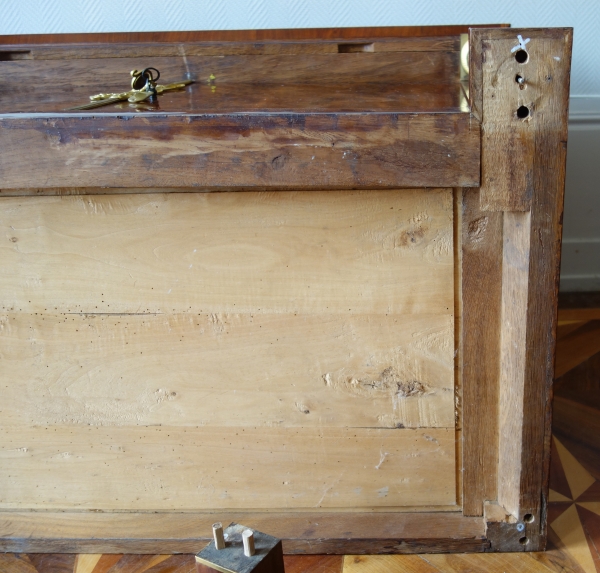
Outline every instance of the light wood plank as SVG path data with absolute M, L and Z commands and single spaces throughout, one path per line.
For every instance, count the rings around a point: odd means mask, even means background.
M 74 573 L 93 573 L 96 566 L 100 560 L 103 554 L 78 554 L 76 560 L 74 568 Z
M 0 199 L 0 228 L 7 239 L 0 249 L 0 266 L 12 269 L 0 278 L 3 310 L 129 313 L 147 312 L 356 313 L 398 314 L 403 313 L 453 313 L 452 190 L 394 190 L 376 191 L 185 194 L 159 194 L 116 196 L 42 197 L 26 199 L 6 198 Z
M 398 506 L 450 505 L 455 504 L 454 429 L 413 430 L 273 428 L 185 428 L 162 426 L 122 428 L 81 426 L 4 426 L 1 431 L 0 504 L 1 508 L 172 510 L 311 508 L 393 507 Z
M 3 390 L 2 420 L 4 424 L 52 424 L 208 426 L 336 427 L 454 427 L 453 358 L 453 323 L 449 315 L 323 315 L 319 316 L 278 314 L 72 315 L 10 313 L 0 317 L 0 353 L 3 365 L 2 379 L 8 382 Z
M 530 213 L 511 213 L 504 213 L 503 246 L 501 323 L 499 413 L 500 432 L 498 460 L 498 502 L 509 513 L 518 518 L 520 503 L 520 487 L 523 447 L 521 432 L 524 414 L 524 382 L 526 358 L 526 323 L 522 320 L 526 314 L 529 287 L 528 280 L 531 222 Z

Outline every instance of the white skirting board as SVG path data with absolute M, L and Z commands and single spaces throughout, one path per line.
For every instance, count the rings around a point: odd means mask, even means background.
M 600 291 L 600 97 L 572 97 L 570 106 L 567 169 L 565 201 L 564 227 L 560 287 L 563 292 L 574 291 Z

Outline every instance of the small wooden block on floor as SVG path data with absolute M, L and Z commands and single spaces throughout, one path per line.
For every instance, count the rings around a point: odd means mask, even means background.
M 233 522 L 223 531 L 221 524 L 217 523 L 213 525 L 214 539 L 195 557 L 199 573 L 203 573 L 206 568 L 225 573 L 284 573 L 284 564 L 281 540 L 267 534 L 255 530 L 251 530 L 245 526 Z

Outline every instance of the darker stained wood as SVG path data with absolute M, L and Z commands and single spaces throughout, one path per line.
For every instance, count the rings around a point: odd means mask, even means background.
M 463 375 L 462 386 L 463 468 L 463 510 L 465 515 L 483 516 L 483 501 L 497 498 L 497 469 L 498 427 L 491 421 L 497 418 L 498 400 L 501 289 L 502 281 L 502 213 L 480 211 L 479 190 L 463 190 L 462 241 L 462 331 Z
M 508 27 L 509 24 L 487 24 L 474 26 L 461 25 L 439 26 L 402 26 L 368 27 L 284 29 L 244 30 L 216 30 L 206 31 L 95 33 L 0 35 L 0 44 L 41 44 L 64 43 L 118 43 L 181 42 L 266 41 L 359 39 L 413 37 L 453 36 L 468 32 L 469 27 Z
M 15 117 L 0 119 L 0 189 L 28 188 L 34 180 L 37 188 L 70 187 L 191 187 L 216 189 L 258 186 L 307 189 L 475 186 L 479 180 L 479 132 L 477 123 L 471 121 L 468 114 L 426 114 L 420 115 L 370 114 L 282 114 L 277 116 L 242 114 L 227 116 L 95 116 L 55 118 Z
M 29 553 L 27 557 L 31 563 L 39 573 L 73 573 L 76 559 L 76 554 L 33 554 Z
M 104 43 L 57 44 L 20 44 L 12 45 L 0 44 L 0 61 L 35 60 L 95 59 L 104 58 L 211 56 L 254 55 L 293 55 L 387 52 L 457 52 L 460 48 L 460 36 L 442 36 L 438 37 L 380 39 L 374 38 L 370 40 L 327 40 L 272 42 L 197 42 L 175 43 L 134 43 L 126 44 Z
M 549 92 L 547 103 L 538 105 L 539 119 L 532 117 L 535 155 L 530 159 L 533 163 L 533 193 L 531 205 L 531 218 L 529 284 L 533 287 L 528 290 L 526 355 L 521 468 L 521 512 L 541 516 L 539 523 L 539 543 L 531 542 L 530 550 L 543 549 L 546 543 L 547 525 L 545 517 L 547 503 L 550 455 L 552 388 L 554 369 L 562 228 L 566 163 L 566 152 L 569 91 L 569 78 L 572 44 L 572 29 L 556 29 L 546 35 L 555 39 L 557 51 L 563 62 L 565 77 L 564 81 L 556 81 Z
M 567 117 L 572 28 L 557 29 L 529 29 L 524 32 L 531 40 L 530 54 L 540 58 L 536 63 L 540 70 L 545 66 L 556 68 L 555 77 L 546 76 L 544 86 L 536 86 L 540 94 L 524 137 L 533 138 L 522 147 L 531 153 L 526 159 L 532 180 L 529 284 L 526 317 L 526 359 L 524 381 L 522 444 L 520 474 L 520 518 L 529 513 L 535 516 L 535 527 L 528 527 L 528 551 L 544 548 L 546 533 L 546 510 L 549 467 L 551 406 L 556 326 L 556 317 L 560 256 L 567 131 Z M 483 104 L 485 75 L 482 68 L 484 47 L 494 42 L 502 42 L 508 46 L 506 58 L 512 58 L 510 48 L 520 30 L 471 30 L 471 76 L 470 95 L 475 114 L 485 123 Z M 503 157 L 513 149 L 503 147 L 508 140 L 495 140 L 482 138 L 482 156 Z M 498 208 L 506 198 L 499 197 L 493 208 Z M 510 201 L 504 206 L 508 209 L 515 206 Z M 521 187 L 514 189 L 517 195 L 523 191 Z M 514 181 L 515 186 L 528 183 Z M 558 68 L 554 60 L 562 62 Z
M 343 567 L 343 556 L 333 555 L 308 555 L 304 556 L 294 555 L 284 556 L 285 573 L 342 573 Z
M 476 538 L 463 538 L 458 535 L 447 538 L 397 538 L 349 539 L 345 538 L 284 540 L 283 551 L 287 554 L 330 554 L 334 555 L 403 554 L 438 553 L 477 553 L 490 551 L 490 541 L 484 537 Z M 76 539 L 14 539 L 9 542 L 0 541 L 0 551 L 17 552 L 21 548 L 40 553 L 49 552 L 76 553 L 126 553 L 131 555 L 156 553 L 163 554 L 189 553 L 202 546 L 207 540 L 193 539 L 166 540 L 162 539 Z
M 0 62 L 3 83 L 0 89 L 0 113 L 70 113 L 75 116 L 100 115 L 114 113 L 179 113 L 234 114 L 256 112 L 371 112 L 375 113 L 458 112 L 464 110 L 458 76 L 458 52 L 387 52 L 334 54 L 230 56 L 117 57 L 90 59 L 31 60 Z M 163 93 L 155 104 L 131 104 L 123 102 L 82 112 L 70 109 L 89 102 L 89 96 L 98 92 L 117 93 L 130 89 L 130 70 L 144 68 L 150 63 L 161 71 L 160 83 L 173 83 L 189 77 L 196 82 L 184 89 Z
M 48 114 L 62 116 L 68 114 L 83 117 L 109 114 L 138 115 L 144 112 L 148 115 L 173 114 L 223 114 L 270 113 L 275 114 L 294 113 L 461 113 L 461 86 L 450 84 L 388 84 L 368 83 L 325 86 L 305 84 L 262 85 L 223 83 L 213 92 L 210 85 L 198 83 L 184 89 L 162 94 L 156 104 L 133 104 L 121 102 L 93 110 L 76 112 L 64 110 L 89 102 L 90 88 L 85 86 L 75 86 L 69 91 L 35 90 L 36 99 L 22 99 L 18 90 L 0 100 L 0 113 Z M 127 88 L 123 81 L 127 68 L 123 67 L 112 81 L 120 83 L 111 87 L 117 92 Z

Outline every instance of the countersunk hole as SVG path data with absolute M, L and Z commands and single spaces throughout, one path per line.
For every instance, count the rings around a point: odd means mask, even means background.
M 529 513 L 523 516 L 523 521 L 525 521 L 527 523 L 533 523 L 535 519 L 533 515 Z
M 529 56 L 526 50 L 521 49 L 515 52 L 515 59 L 518 63 L 523 64 L 528 62 Z
M 521 119 L 525 119 L 525 118 L 529 117 L 530 113 L 529 107 L 525 106 L 520 106 L 517 110 L 517 117 Z
M 519 539 L 519 543 L 522 545 L 527 545 L 529 543 L 529 539 L 526 537 L 522 537 Z

